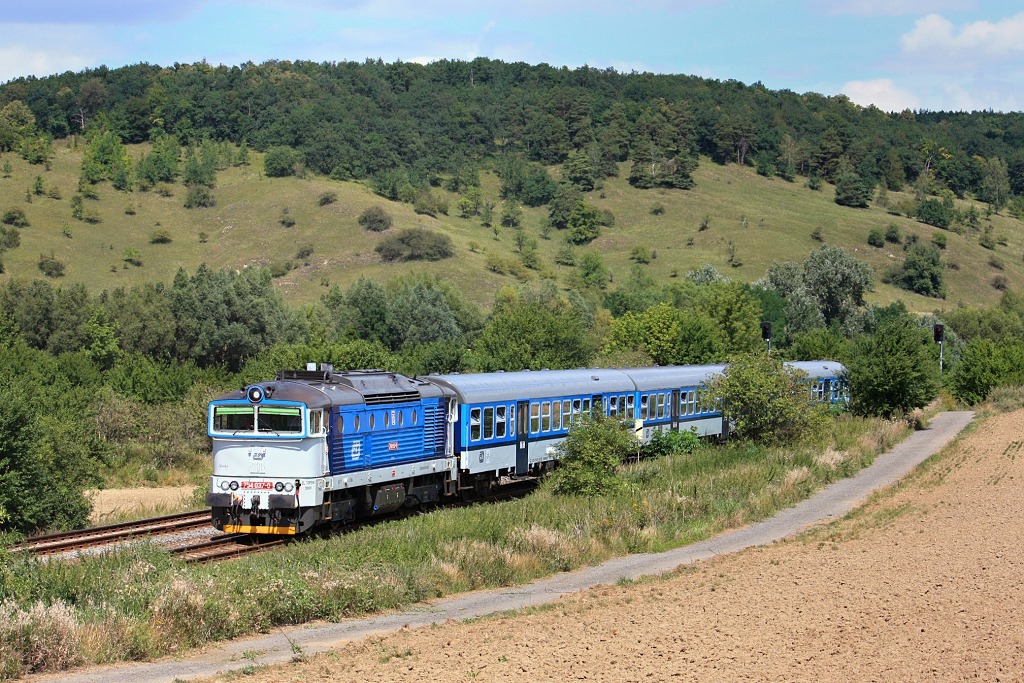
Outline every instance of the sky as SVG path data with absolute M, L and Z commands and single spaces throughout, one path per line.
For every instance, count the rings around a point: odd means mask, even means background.
M 860 105 L 874 105 L 884 110 L 1024 111 L 1024 7 L 1019 0 L 501 0 L 106 0 L 0 0 L 0 80 L 143 63 L 165 66 L 202 61 L 229 66 L 270 60 L 363 61 L 367 58 L 426 63 L 440 59 L 471 60 L 479 56 L 510 62 L 685 75 L 763 84 L 768 88 L 846 96 Z

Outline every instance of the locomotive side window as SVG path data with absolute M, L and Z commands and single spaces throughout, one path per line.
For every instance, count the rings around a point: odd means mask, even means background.
M 369 429 L 372 430 L 375 428 L 375 414 L 370 412 L 369 417 Z
M 484 407 L 483 432 L 483 439 L 490 439 L 494 438 L 494 407 Z
M 214 430 L 220 432 L 254 431 L 255 417 L 254 407 L 248 406 L 215 406 L 214 411 Z
M 412 413 L 412 417 L 413 421 L 412 423 L 414 426 L 418 424 L 418 411 L 414 409 Z
M 360 416 L 355 414 L 354 419 L 354 431 L 358 432 L 360 428 Z
M 506 424 L 507 426 L 506 417 L 507 411 L 506 406 L 497 406 L 495 409 L 495 437 L 502 438 L 506 436 Z
M 311 435 L 318 435 L 323 433 L 324 429 L 323 415 L 322 411 L 310 411 L 310 429 L 309 431 Z
M 478 441 L 481 437 L 481 408 L 472 408 L 470 412 L 470 441 Z

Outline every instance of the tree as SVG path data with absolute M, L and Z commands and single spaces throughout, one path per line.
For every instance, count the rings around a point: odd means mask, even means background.
M 938 365 L 933 355 L 933 341 L 929 332 L 916 324 L 912 318 L 904 314 L 887 319 L 872 333 L 857 340 L 847 363 L 851 400 L 851 409 L 858 414 L 889 417 L 925 406 L 936 396 L 938 389 Z
M 787 366 L 778 358 L 762 352 L 744 354 L 706 384 L 704 395 L 708 405 L 719 406 L 732 426 L 732 434 L 741 439 L 770 444 L 791 443 L 820 428 L 825 418 L 825 407 L 811 402 L 805 374 Z
M 419 227 L 403 228 L 396 234 L 387 236 L 380 241 L 374 249 L 384 261 L 406 261 L 415 260 L 438 261 L 454 255 L 454 245 L 451 239 L 446 235 Z
M 285 177 L 295 175 L 296 167 L 298 160 L 298 155 L 296 151 L 289 147 L 283 146 L 275 146 L 268 149 L 264 159 L 264 172 L 267 177 Z
M 998 212 L 1008 204 L 1010 193 L 1010 184 L 1008 167 L 1005 161 L 997 157 L 986 160 L 983 164 L 983 174 L 978 198 L 989 203 L 994 211 Z
M 842 322 L 856 307 L 864 306 L 864 293 L 870 289 L 872 281 L 871 271 L 867 264 L 858 261 L 840 247 L 826 244 L 810 254 L 803 264 L 803 275 L 802 280 L 809 294 L 817 300 L 826 325 L 830 325 L 835 321 Z
M 840 169 L 835 178 L 835 203 L 840 205 L 858 208 L 867 208 L 869 194 L 862 179 L 848 163 L 840 165 Z
M 902 266 L 898 267 L 892 277 L 892 282 L 903 289 L 930 297 L 945 298 L 945 287 L 943 273 L 944 269 L 939 250 L 936 246 L 921 244 L 914 244 L 909 248 Z
M 568 230 L 567 241 L 573 244 L 586 244 L 597 238 L 600 234 L 600 213 L 596 208 L 581 200 L 579 200 L 569 216 L 566 226 Z
M 561 293 L 552 284 L 535 289 L 513 289 L 505 286 L 497 295 L 492 315 L 484 327 L 474 346 L 478 364 L 484 371 L 535 369 L 561 369 L 587 366 L 592 351 L 588 333 L 593 313 L 578 295 Z
M 568 158 L 564 164 L 562 170 L 564 179 L 584 192 L 593 190 L 595 185 L 594 170 L 590 158 L 585 152 L 576 150 L 570 153 Z

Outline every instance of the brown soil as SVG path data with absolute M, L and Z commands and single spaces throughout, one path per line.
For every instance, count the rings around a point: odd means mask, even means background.
M 668 578 L 587 591 L 530 613 L 400 632 L 345 646 L 307 662 L 271 668 L 256 675 L 262 683 L 360 681 L 615 681 L 883 681 L 1024 680 L 1024 560 L 1020 557 L 1024 541 L 1024 449 L 1023 410 L 989 419 L 935 463 L 847 519 L 793 540 L 699 563 Z

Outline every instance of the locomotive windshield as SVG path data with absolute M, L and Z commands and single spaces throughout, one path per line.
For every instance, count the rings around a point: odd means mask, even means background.
M 213 428 L 215 432 L 228 432 L 232 433 L 257 431 L 254 425 L 258 425 L 258 432 L 278 435 L 283 434 L 299 434 L 303 433 L 301 408 L 288 406 L 242 406 L 218 405 L 214 407 Z

